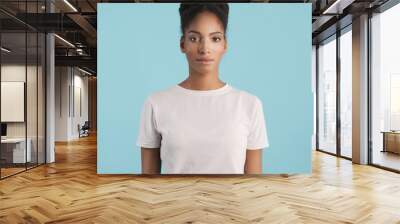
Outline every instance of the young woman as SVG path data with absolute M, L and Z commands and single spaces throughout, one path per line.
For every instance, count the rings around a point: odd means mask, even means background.
M 219 64 L 228 48 L 226 36 L 229 8 L 227 3 L 205 3 L 199 4 L 181 3 L 179 11 L 181 18 L 181 26 L 182 36 L 180 42 L 180 49 L 186 56 L 189 68 L 189 75 L 184 81 L 166 90 L 151 94 L 146 100 L 142 111 L 140 128 L 137 144 L 141 148 L 142 174 L 160 174 L 162 165 L 166 174 L 260 174 L 262 170 L 262 149 L 268 146 L 267 135 L 261 100 L 247 92 L 236 89 L 219 79 Z

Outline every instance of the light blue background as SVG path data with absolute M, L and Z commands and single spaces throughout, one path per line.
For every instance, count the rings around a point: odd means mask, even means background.
M 222 80 L 239 89 L 245 90 L 259 97 L 263 103 L 270 146 L 263 153 L 263 173 L 311 173 L 311 140 L 313 124 L 313 101 L 311 87 L 311 4 L 231 3 L 227 34 L 228 42 L 228 51 L 220 65 L 220 76 Z M 185 55 L 179 50 L 180 29 L 179 4 L 160 4 L 150 3 L 128 4 L 104 4 L 98 4 L 98 158 L 98 174 L 118 174 L 141 173 L 140 150 L 136 145 L 141 110 L 146 97 L 153 92 L 167 88 L 180 82 L 187 77 L 188 67 Z

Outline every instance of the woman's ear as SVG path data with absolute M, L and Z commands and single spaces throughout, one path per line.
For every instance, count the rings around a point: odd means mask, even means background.
M 184 42 L 184 36 L 181 36 L 180 42 L 180 46 L 181 52 L 185 53 Z

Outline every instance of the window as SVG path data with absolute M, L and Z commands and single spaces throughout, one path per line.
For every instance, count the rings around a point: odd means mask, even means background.
M 400 130 L 400 65 L 399 61 L 400 55 L 400 32 L 398 32 L 398 25 L 400 22 L 400 4 L 399 4 L 379 14 L 374 14 L 371 20 L 371 48 L 372 69 L 371 74 L 371 121 L 372 153 L 371 155 L 373 164 L 397 170 L 400 170 L 400 149 L 400 133 L 397 134 L 390 131 L 395 130 Z
M 1 117 L 2 131 L 2 144 L 0 144 L 0 178 L 4 178 L 11 175 L 18 173 L 45 163 L 45 60 L 46 56 L 45 47 L 45 34 L 33 28 L 28 27 L 21 23 L 16 23 L 12 26 L 3 23 L 0 32 L 1 57 L 0 58 L 0 79 L 1 83 L 0 87 L 2 95 L 0 99 L 1 103 L 0 110 L 1 114 L 11 115 Z M 25 13 L 43 13 L 41 6 L 45 4 L 45 1 L 24 2 L 20 1 L 15 9 L 21 16 Z M 16 19 L 0 12 L 1 19 L 10 23 Z M 0 6 L 15 5 L 15 2 L 5 2 L 1 1 Z M 11 98 L 20 100 L 12 103 Z M 15 97 L 15 95 L 22 96 L 22 98 Z M 23 102 L 18 105 L 19 101 Z M 10 109 L 12 105 L 14 109 Z
M 318 49 L 318 111 L 318 149 L 332 153 L 336 153 L 336 40 L 334 36 L 319 46 Z
M 352 36 L 351 25 L 345 30 L 343 31 L 340 37 L 340 123 L 340 144 L 341 142 L 340 152 L 341 156 L 352 158 Z

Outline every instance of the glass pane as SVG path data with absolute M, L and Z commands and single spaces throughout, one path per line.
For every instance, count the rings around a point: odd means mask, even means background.
M 38 158 L 37 149 L 37 131 L 38 133 L 37 118 L 37 97 L 38 93 L 37 85 L 38 67 L 37 69 L 38 58 L 37 53 L 38 55 L 37 42 L 38 40 L 36 32 L 31 32 L 27 33 L 28 43 L 27 49 L 28 47 L 27 77 L 27 111 L 27 142 L 31 151 L 30 156 L 31 157 L 27 164 L 28 168 L 33 167 L 37 165 L 37 156 Z
M 319 131 L 318 136 L 318 145 L 319 149 L 327 152 L 336 153 L 336 41 L 334 38 L 333 40 L 323 45 L 320 45 L 318 49 L 318 77 L 319 75 L 318 84 L 318 90 L 319 120 L 318 125 Z
M 400 79 L 400 73 L 396 74 L 391 74 L 390 87 L 390 130 L 400 130 Z
M 392 8 L 380 14 L 376 14 L 372 19 L 372 68 L 372 153 L 372 163 L 393 169 L 400 170 L 400 104 L 400 64 L 398 60 L 400 57 L 400 34 L 398 31 L 398 25 L 400 22 L 400 3 Z
M 27 142 L 29 145 L 31 153 L 30 156 L 31 156 L 30 161 L 27 163 L 28 169 L 37 165 L 37 75 L 38 71 L 37 68 L 38 58 L 37 56 L 38 52 L 37 47 L 38 43 L 37 33 L 32 30 L 28 30 L 27 37 L 27 100 L 26 98 L 27 104 Z M 30 14 L 37 13 L 38 9 L 37 2 L 27 2 L 26 12 Z M 35 23 L 34 19 L 29 19 L 34 23 Z
M 340 84 L 340 108 L 341 112 L 340 116 L 341 124 L 341 155 L 351 158 L 352 156 L 352 34 L 351 30 L 344 34 L 340 38 L 340 63 L 341 73 Z
M 45 64 L 45 56 L 46 58 L 45 49 L 45 34 L 39 33 L 38 57 L 39 61 L 38 66 L 38 118 L 38 163 L 41 164 L 45 163 L 45 68 L 44 70 Z
M 0 147 L 0 176 L 3 178 L 10 175 L 45 162 L 45 77 L 44 73 L 45 57 L 45 36 L 32 28 L 17 20 L 10 17 L 0 11 L 1 53 L 1 89 L 2 93 L 1 102 L 2 141 Z M 12 13 L 17 17 L 25 17 L 28 12 L 28 18 L 32 23 L 39 22 L 29 17 L 34 13 L 41 13 L 45 12 L 45 0 L 35 1 L 1 1 L 0 7 Z
M 7 50 L 1 50 L 2 57 L 1 58 L 1 121 L 2 127 L 1 154 L 2 178 L 24 170 L 25 170 L 26 161 L 30 159 L 30 151 L 26 149 L 27 142 L 26 141 L 25 99 L 26 83 L 26 34 L 21 32 L 22 33 L 1 33 L 1 48 Z
M 316 105 L 317 105 L 316 102 L 317 97 L 316 92 L 317 94 L 316 85 L 316 46 L 313 45 L 312 50 L 312 83 L 313 101 L 313 126 L 312 145 L 312 149 L 315 150 L 316 148 L 316 135 L 317 125 L 316 120 L 317 122 Z

